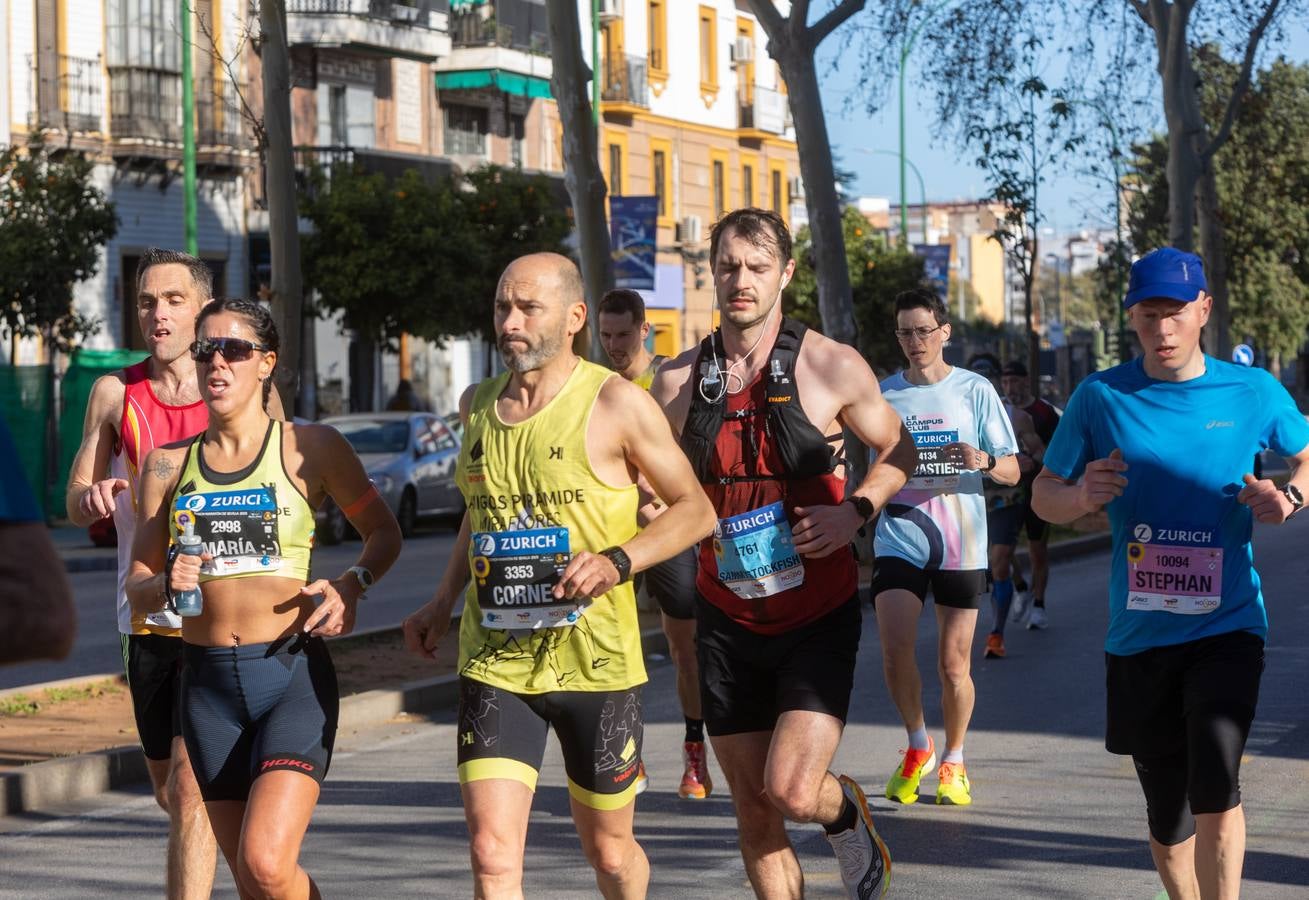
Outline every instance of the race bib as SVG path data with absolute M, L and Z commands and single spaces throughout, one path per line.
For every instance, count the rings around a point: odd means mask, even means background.
M 960 482 L 958 470 L 944 456 L 943 447 L 959 441 L 959 430 L 950 427 L 943 414 L 921 414 L 905 417 L 906 426 L 913 438 L 919 457 L 919 463 L 912 477 L 908 479 L 904 489 L 913 490 L 936 490 L 957 488 Z
M 714 543 L 718 579 L 736 595 L 744 599 L 756 599 L 770 596 L 803 584 L 804 574 L 802 559 L 795 549 L 790 526 L 781 501 L 739 515 L 719 520 L 715 530 Z
M 568 529 L 559 527 L 537 529 L 472 533 L 471 538 L 471 566 L 484 627 L 498 629 L 535 629 L 572 625 L 580 618 L 584 610 L 575 599 L 556 600 L 552 592 L 571 558 Z
M 188 522 L 193 524 L 195 534 L 201 538 L 204 548 L 214 559 L 202 567 L 201 573 L 207 577 L 249 573 L 275 574 L 282 566 L 278 533 L 279 515 L 274 486 L 269 485 L 241 490 L 191 493 L 177 496 L 174 505 L 174 522 L 179 533 L 184 532 Z
M 1212 545 L 1213 533 L 1207 530 L 1168 528 L 1157 528 L 1145 523 L 1137 523 L 1132 530 L 1132 541 L 1127 544 L 1127 589 L 1126 608 L 1130 611 L 1157 611 L 1193 615 L 1211 613 L 1220 606 L 1223 571 L 1223 548 Z

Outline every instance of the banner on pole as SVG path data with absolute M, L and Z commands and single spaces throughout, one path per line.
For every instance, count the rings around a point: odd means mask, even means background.
M 951 246 L 947 244 L 939 245 L 913 244 L 913 252 L 924 259 L 924 277 L 934 285 L 938 294 L 943 301 L 948 299 L 949 279 L 949 270 Z
M 655 290 L 657 216 L 657 196 L 610 196 L 611 253 L 614 265 L 615 287 L 639 290 Z

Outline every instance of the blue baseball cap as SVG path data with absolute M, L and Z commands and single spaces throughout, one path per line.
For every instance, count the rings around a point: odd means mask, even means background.
M 1207 287 L 1202 260 L 1197 255 L 1165 246 L 1153 251 L 1138 259 L 1131 267 L 1128 290 L 1123 302 L 1123 308 L 1127 309 L 1142 301 L 1152 299 L 1170 299 L 1188 303 L 1197 300 L 1200 294 Z

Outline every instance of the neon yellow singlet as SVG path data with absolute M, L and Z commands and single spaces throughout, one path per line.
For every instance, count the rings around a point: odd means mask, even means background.
M 509 373 L 481 382 L 474 394 L 455 476 L 467 503 L 470 526 L 470 583 L 461 620 L 459 668 L 463 676 L 518 693 L 536 694 L 564 690 L 601 691 L 626 689 L 646 681 L 632 583 L 624 583 L 579 609 L 575 601 L 555 603 L 549 592 L 571 555 L 583 550 L 594 552 L 628 541 L 636 532 L 637 486 L 612 486 L 597 478 L 585 449 L 588 424 L 600 388 L 614 372 L 581 360 L 558 394 L 542 409 L 523 422 L 507 425 L 498 415 L 496 402 L 508 383 Z
M 202 583 L 216 578 L 267 575 L 308 580 L 314 533 L 314 510 L 285 471 L 282 452 L 282 421 L 271 420 L 258 457 L 245 469 L 231 473 L 214 472 L 203 459 L 203 432 L 192 440 L 179 478 L 170 516 L 170 541 L 175 541 L 189 518 L 213 560 L 203 568 L 199 579 Z
M 652 385 L 653 379 L 661 365 L 666 361 L 667 357 L 659 355 L 655 355 L 652 359 L 646 370 L 631 381 L 648 392 Z

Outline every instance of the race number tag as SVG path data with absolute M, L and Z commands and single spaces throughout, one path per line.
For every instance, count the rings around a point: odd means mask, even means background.
M 552 593 L 570 559 L 569 533 L 566 528 L 551 527 L 538 529 L 472 533 L 471 538 L 471 565 L 484 627 L 498 629 L 535 629 L 572 625 L 579 619 L 584 610 L 575 599 L 556 600 Z
M 803 584 L 804 574 L 802 559 L 795 549 L 790 525 L 781 502 L 775 503 L 735 516 L 719 520 L 715 530 L 714 547 L 719 580 L 735 594 L 744 599 L 756 599 L 770 596 Z
M 1127 544 L 1127 591 L 1126 608 L 1130 611 L 1157 611 L 1194 615 L 1211 613 L 1220 606 L 1223 571 L 1223 548 L 1209 545 L 1213 534 L 1205 530 L 1160 528 L 1141 523 L 1133 527 L 1133 541 Z
M 912 436 L 919 455 L 919 463 L 912 477 L 908 479 L 904 489 L 913 490 L 937 490 L 957 488 L 960 481 L 958 470 L 944 456 L 943 447 L 959 441 L 959 430 L 950 427 L 943 414 L 929 413 L 905 417 L 906 426 Z
M 251 573 L 275 574 L 282 566 L 278 530 L 279 512 L 273 485 L 241 490 L 190 493 L 177 496 L 174 505 L 174 521 L 179 533 L 184 532 L 188 522 L 193 523 L 195 533 L 213 559 L 202 567 L 201 573 L 209 577 Z

